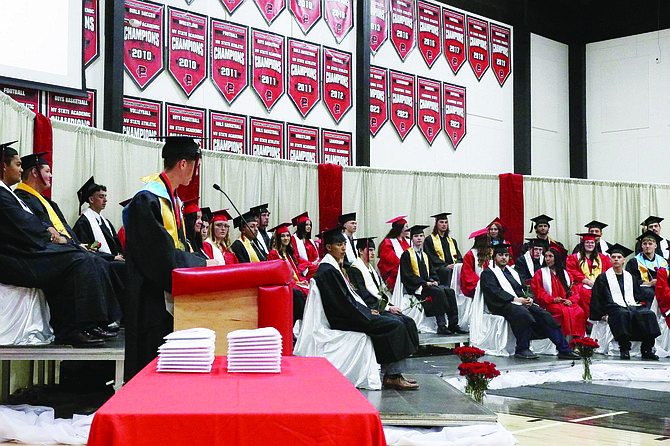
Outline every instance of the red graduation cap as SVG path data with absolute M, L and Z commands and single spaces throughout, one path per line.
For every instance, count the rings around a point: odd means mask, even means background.
M 386 222 L 394 225 L 403 225 L 407 223 L 407 221 L 405 220 L 407 216 L 406 215 L 404 216 L 399 216 L 392 219 Z
M 581 237 L 582 242 L 583 241 L 588 240 L 594 240 L 595 242 L 596 237 L 597 236 L 591 233 L 577 233 L 576 235 Z
M 222 209 L 224 210 L 219 210 L 212 213 L 211 225 L 218 221 L 229 221 L 233 219 L 231 215 L 227 212 L 227 209 Z
M 291 227 L 291 223 L 282 223 L 269 230 L 271 231 L 269 232 L 274 232 L 274 233 L 279 235 L 285 233 L 290 233 L 289 228 L 290 225 Z
M 555 249 L 558 253 L 560 257 L 564 260 L 567 258 L 568 252 L 564 247 L 558 244 L 553 241 L 551 241 L 548 248 L 551 249 Z
M 292 224 L 293 226 L 297 226 L 302 223 L 307 222 L 305 221 L 309 220 L 308 212 L 305 212 L 297 216 L 292 219 Z
M 201 211 L 200 207 L 198 206 L 198 202 L 200 197 L 197 197 L 184 201 L 183 212 L 184 215 L 195 213 Z
M 487 228 L 494 224 L 495 223 L 499 225 L 503 230 L 504 232 L 506 229 L 506 227 L 502 221 L 499 217 L 496 217 L 487 227 Z
M 471 234 L 469 237 L 469 239 L 475 238 L 480 236 L 485 235 L 488 233 L 488 226 L 484 228 L 483 228 L 472 233 Z

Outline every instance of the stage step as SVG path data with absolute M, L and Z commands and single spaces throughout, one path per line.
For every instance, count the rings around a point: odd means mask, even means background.
M 419 338 L 420 346 L 435 346 L 448 347 L 452 348 L 458 346 L 469 343 L 469 334 L 461 335 L 443 335 L 431 333 L 419 333 Z

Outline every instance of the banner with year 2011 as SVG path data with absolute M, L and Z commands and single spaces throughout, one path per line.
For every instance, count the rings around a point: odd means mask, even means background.
M 210 18 L 210 35 L 211 79 L 217 89 L 230 105 L 248 85 L 247 51 L 248 43 L 248 27 Z
M 168 12 L 168 69 L 188 98 L 207 76 L 207 16 L 169 7 Z
M 280 35 L 255 29 L 251 30 L 252 80 L 252 87 L 268 110 L 268 112 L 284 93 L 284 37 Z
M 304 119 L 314 106 L 320 99 L 320 78 L 321 74 L 320 63 L 320 46 L 309 42 L 288 38 L 287 42 L 288 76 L 287 82 L 288 86 L 288 94 L 294 104 Z
M 123 118 L 122 130 L 123 134 L 129 135 L 134 137 L 148 139 L 155 138 L 162 135 L 162 102 L 126 96 L 123 96 Z
M 451 141 L 455 150 L 465 136 L 466 132 L 466 88 L 444 82 L 443 86 L 443 104 L 442 111 L 444 119 L 443 126 L 447 135 Z
M 164 69 L 163 49 L 164 45 L 164 29 L 163 24 L 164 6 L 145 1 L 133 0 L 125 0 L 124 7 L 124 68 L 140 90 L 144 90 Z M 134 22 L 140 22 L 135 26 L 130 25 Z
M 231 113 L 210 110 L 210 149 L 214 151 L 241 154 L 247 154 L 247 139 L 246 137 L 248 116 Z

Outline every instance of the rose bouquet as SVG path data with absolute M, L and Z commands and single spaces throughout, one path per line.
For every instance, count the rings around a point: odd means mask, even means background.
M 482 350 L 476 347 L 469 347 L 464 346 L 460 347 L 456 347 L 453 351 L 460 359 L 463 363 L 471 363 L 476 362 L 481 357 L 485 355 L 485 351 Z
M 584 366 L 584 373 L 582 377 L 583 381 L 590 383 L 592 380 L 590 369 L 591 359 L 595 351 L 599 346 L 597 340 L 587 337 L 582 338 L 576 338 L 570 341 L 570 346 L 576 354 L 577 354 L 582 358 Z
M 465 376 L 466 378 L 467 384 L 465 388 L 466 394 L 470 395 L 477 403 L 482 403 L 484 397 L 489 384 L 492 379 L 501 374 L 496 368 L 496 365 L 487 361 L 483 362 L 467 362 L 461 363 L 458 367 L 461 376 Z

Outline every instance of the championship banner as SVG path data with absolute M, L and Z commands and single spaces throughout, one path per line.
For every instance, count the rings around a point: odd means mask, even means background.
M 84 0 L 84 65 L 87 66 L 99 56 L 99 29 L 98 0 Z
M 271 25 L 272 23 L 285 8 L 286 7 L 285 0 L 254 0 L 254 2 L 257 6 L 262 15 L 266 21 L 268 25 Z
M 168 31 L 169 35 L 168 52 L 168 69 L 174 78 L 183 90 L 188 98 L 207 76 L 207 57 L 206 53 L 207 43 L 207 16 L 193 13 L 168 6 Z
M 321 129 L 322 162 L 344 166 L 348 166 L 351 165 L 351 161 L 352 133 L 348 132 Z
M 419 129 L 431 146 L 442 128 L 441 105 L 442 104 L 441 95 L 441 82 L 424 78 L 418 76 L 417 81 L 418 114 L 417 119 Z
M 491 67 L 497 80 L 502 88 L 511 71 L 511 59 L 510 55 L 511 49 L 511 32 L 510 28 L 499 26 L 491 23 L 491 30 L 490 34 L 491 42 Z
M 488 22 L 484 21 L 468 16 L 467 19 L 467 25 L 468 57 L 470 65 L 478 80 L 480 81 L 489 66 L 488 45 Z
M 321 0 L 289 0 L 289 9 L 294 17 L 296 22 L 304 34 L 308 33 L 314 25 L 321 17 Z
M 391 25 L 391 41 L 402 61 L 404 61 L 408 54 L 415 47 L 415 28 L 414 5 L 413 0 L 390 0 Z
M 344 115 L 352 106 L 351 94 L 351 53 L 344 52 L 323 46 L 324 71 L 323 92 L 324 101 L 330 113 L 338 124 Z
M 253 58 L 252 63 L 252 75 L 253 79 L 252 86 L 268 111 L 284 93 L 284 78 L 283 74 L 284 62 L 284 37 L 280 35 L 263 31 L 252 29 L 251 34 L 251 46 Z
M 205 135 L 205 110 L 193 107 L 186 107 L 175 104 L 166 103 L 166 136 L 188 136 L 193 137 L 203 150 L 206 148 L 204 139 Z
M 221 0 L 221 2 L 229 14 L 233 14 L 237 9 L 245 0 Z
M 145 1 L 125 0 L 124 11 L 124 64 L 126 71 L 141 90 L 145 89 L 157 76 L 164 68 L 163 48 L 164 44 L 164 33 L 163 22 L 164 6 Z M 132 19 L 141 22 L 138 27 L 129 26 Z
M 374 66 L 370 66 L 370 133 L 375 136 L 388 119 L 387 95 L 388 89 L 388 73 L 386 69 Z
M 249 154 L 256 156 L 280 159 L 284 158 L 284 122 L 250 117 L 250 125 L 251 149 Z
M 246 137 L 247 121 L 247 116 L 236 114 L 210 110 L 210 150 L 229 153 L 243 154 L 247 154 L 247 141 Z
M 441 53 L 441 47 L 442 43 L 440 37 L 440 32 L 441 24 L 440 20 L 441 14 L 440 7 L 422 0 L 418 0 L 417 5 L 417 12 L 419 28 L 419 32 L 418 47 L 427 65 L 431 68 Z
M 47 117 L 68 123 L 90 127 L 95 127 L 96 121 L 95 110 L 96 112 L 96 94 L 95 90 L 87 90 L 88 96 L 84 98 L 70 95 L 50 92 L 47 95 Z
M 288 72 L 288 94 L 291 99 L 301 114 L 303 118 L 309 113 L 320 98 L 320 46 L 315 44 L 290 38 L 289 37 L 287 42 L 289 67 Z
M 451 84 L 443 83 L 443 104 L 444 128 L 455 150 L 466 133 L 466 88 Z
M 337 42 L 340 43 L 353 27 L 353 19 L 352 15 L 353 11 L 353 7 L 352 0 L 324 0 L 324 14 L 326 22 Z
M 465 39 L 465 15 L 443 7 L 443 25 L 444 53 L 452 72 L 456 75 L 466 60 Z
M 317 163 L 318 148 L 319 132 L 318 128 L 313 127 L 296 125 L 287 123 L 288 155 L 288 160 L 313 163 Z
M 15 101 L 25 106 L 30 110 L 36 113 L 41 111 L 41 91 L 27 88 L 0 85 L 0 91 L 9 96 Z
M 371 0 L 370 3 L 371 12 L 370 25 L 370 48 L 373 54 L 376 54 L 383 43 L 387 40 L 388 34 L 388 0 Z
M 389 70 L 391 103 L 390 105 L 391 120 L 402 141 L 404 140 L 407 134 L 411 131 L 415 124 L 415 111 L 414 102 L 415 90 L 414 86 L 415 82 L 415 76 L 413 75 Z
M 123 119 L 122 132 L 124 134 L 139 138 L 152 139 L 162 135 L 162 102 L 124 96 L 123 99 Z
M 222 95 L 230 105 L 248 85 L 247 53 L 248 41 L 248 27 L 210 18 L 210 34 L 211 80 Z

